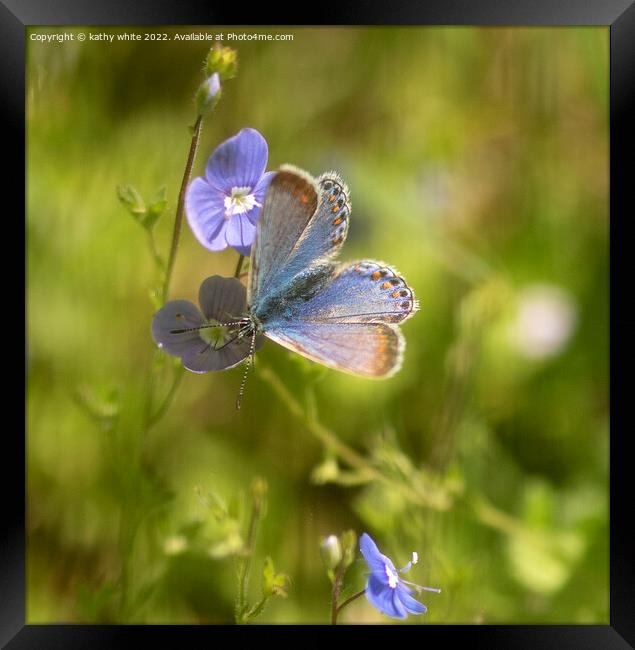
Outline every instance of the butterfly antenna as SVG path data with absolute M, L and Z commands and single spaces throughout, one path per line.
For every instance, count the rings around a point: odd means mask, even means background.
M 241 325 L 244 323 L 238 320 L 238 322 L 216 323 L 212 324 L 212 323 L 194 327 L 189 328 L 177 329 L 170 330 L 170 334 L 180 334 L 189 332 L 193 331 L 197 331 L 202 329 L 216 327 L 231 327 Z
M 238 395 L 236 401 L 236 409 L 240 410 L 242 398 L 244 393 L 246 382 L 250 368 L 254 362 L 255 352 L 256 334 L 256 330 L 254 329 L 251 335 L 251 342 L 249 354 L 245 366 L 245 370 L 241 382 Z

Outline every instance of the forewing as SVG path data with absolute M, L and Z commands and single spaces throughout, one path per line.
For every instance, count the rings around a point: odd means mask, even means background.
M 401 364 L 404 345 L 403 338 L 398 329 L 382 323 L 308 323 L 295 323 L 265 331 L 265 335 L 285 347 L 323 365 L 342 371 L 371 378 L 383 378 L 391 375 L 397 371 Z
M 252 248 L 248 287 L 248 299 L 249 303 L 262 294 L 262 288 L 266 286 L 268 291 L 275 290 L 284 276 L 285 265 L 287 260 L 315 211 L 318 203 L 318 193 L 317 186 L 308 174 L 281 168 L 272 180 L 266 195 L 262 212 L 258 221 L 255 240 Z
M 273 295 L 289 285 L 295 277 L 325 263 L 337 253 L 345 240 L 348 229 L 350 206 L 346 186 L 336 173 L 330 172 L 319 177 L 317 181 L 305 172 L 290 166 L 283 166 L 271 183 L 259 222 L 252 258 L 252 270 L 249 283 L 250 290 L 249 301 L 251 305 L 265 294 Z

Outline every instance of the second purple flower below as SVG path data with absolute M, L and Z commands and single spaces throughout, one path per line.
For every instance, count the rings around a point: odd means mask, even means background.
M 248 255 L 256 234 L 256 225 L 269 184 L 276 172 L 265 172 L 268 156 L 268 147 L 264 138 L 256 129 L 244 128 L 236 135 L 230 138 L 217 147 L 207 162 L 205 177 L 195 178 L 188 187 L 185 203 L 187 219 L 194 234 L 201 244 L 212 251 L 220 251 L 230 246 L 243 255 Z

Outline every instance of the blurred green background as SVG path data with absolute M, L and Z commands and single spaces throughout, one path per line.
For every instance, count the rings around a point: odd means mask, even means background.
M 210 42 L 28 42 L 27 216 L 28 386 L 28 622 L 231 623 L 237 588 L 236 570 L 245 541 L 251 481 L 262 476 L 269 488 L 252 567 L 251 602 L 258 601 L 264 557 L 289 576 L 288 597 L 270 600 L 258 622 L 329 622 L 330 585 L 318 552 L 322 537 L 348 529 L 368 532 L 399 567 L 417 550 L 421 560 L 408 579 L 444 590 L 420 596 L 430 611 L 407 623 L 608 623 L 608 28 L 205 28 L 31 29 L 29 33 L 293 33 L 293 42 L 233 42 L 241 68 L 205 125 L 194 173 L 199 176 L 215 146 L 247 125 L 258 129 L 269 142 L 269 170 L 289 161 L 315 174 L 335 168 L 350 185 L 353 214 L 343 259 L 372 258 L 392 263 L 403 273 L 421 301 L 421 311 L 403 326 L 407 346 L 403 369 L 393 378 L 378 383 L 322 369 L 268 341 L 260 351 L 240 413 L 233 408 L 243 368 L 204 375 L 185 373 L 163 418 L 148 427 L 149 391 L 158 405 L 180 372 L 156 350 L 149 332 L 154 307 L 148 292 L 160 283 L 143 231 L 117 200 L 115 186 L 130 182 L 148 199 L 166 185 L 167 208 L 156 227 L 156 247 L 166 256 L 194 117 L 193 100 Z M 170 295 L 196 301 L 199 283 L 210 274 L 233 275 L 237 255 L 231 249 L 215 255 L 199 245 L 185 224 Z M 361 598 L 341 612 L 342 622 L 390 622 Z M 363 588 L 365 567 L 359 556 L 346 577 L 345 596 Z

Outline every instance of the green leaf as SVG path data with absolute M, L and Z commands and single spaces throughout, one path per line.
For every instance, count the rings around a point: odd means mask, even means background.
M 153 228 L 159 218 L 164 211 L 167 205 L 166 192 L 166 187 L 164 186 L 159 189 L 150 203 L 141 220 L 142 225 L 146 228 L 149 229 Z
M 277 596 L 286 597 L 289 578 L 285 573 L 276 573 L 271 557 L 266 557 L 263 569 L 263 578 L 262 589 L 264 597 Z
M 140 221 L 142 216 L 146 211 L 145 204 L 139 192 L 131 185 L 119 185 L 116 189 L 119 200 L 127 209 L 132 215 L 136 219 Z

